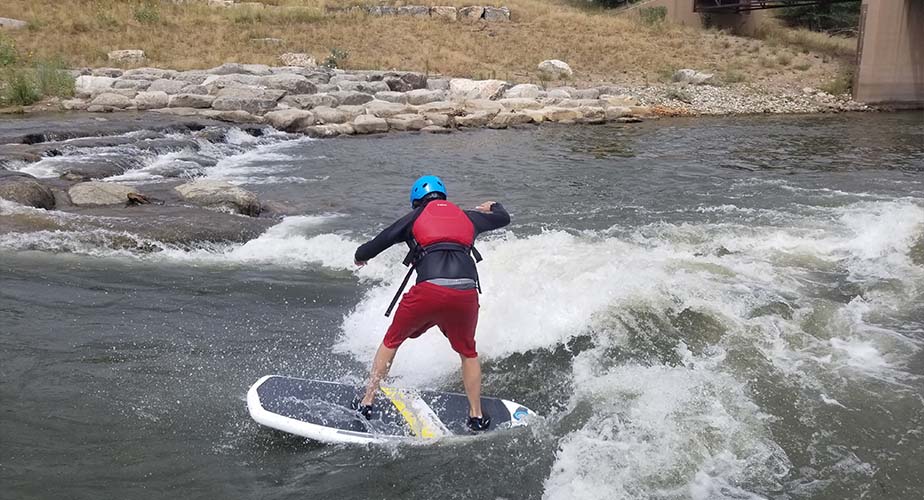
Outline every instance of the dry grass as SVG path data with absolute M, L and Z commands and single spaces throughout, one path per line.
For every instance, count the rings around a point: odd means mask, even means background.
M 308 52 L 322 61 L 333 47 L 349 52 L 345 67 L 357 69 L 404 69 L 458 76 L 495 77 L 521 81 L 534 81 L 537 62 L 552 58 L 564 59 L 575 69 L 577 81 L 606 81 L 636 83 L 662 79 L 676 68 L 688 67 L 719 72 L 732 63 L 747 75 L 762 67 L 757 54 L 741 48 L 761 45 L 760 41 L 746 40 L 719 33 L 658 23 L 650 25 L 598 9 L 588 9 L 567 0 L 510 0 L 486 2 L 511 7 L 514 23 L 470 23 L 398 17 L 374 17 L 359 13 L 333 12 L 326 8 L 377 2 L 304 0 L 266 0 L 262 3 L 283 7 L 260 9 L 220 9 L 203 5 L 139 0 L 3 0 L 0 4 L 0 16 L 29 20 L 31 28 L 11 32 L 23 60 L 60 58 L 71 66 L 105 66 L 107 51 L 119 49 L 143 49 L 148 57 L 147 65 L 183 69 L 210 67 L 231 61 L 276 64 L 282 52 Z M 413 1 L 406 4 L 469 5 L 471 0 L 441 0 L 437 2 Z M 804 43 L 801 39 L 789 42 L 776 30 L 769 39 L 778 44 Z M 254 43 L 254 38 L 281 38 L 281 45 Z

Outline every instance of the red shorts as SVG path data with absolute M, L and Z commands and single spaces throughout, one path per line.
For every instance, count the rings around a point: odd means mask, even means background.
M 449 340 L 453 350 L 467 358 L 477 357 L 474 337 L 477 323 L 479 306 L 477 289 L 461 290 L 441 286 L 431 283 L 423 282 L 415 285 L 404 295 L 396 311 L 393 321 L 386 334 L 383 342 L 386 347 L 394 349 L 401 345 L 407 338 L 417 338 L 433 326 L 437 326 Z

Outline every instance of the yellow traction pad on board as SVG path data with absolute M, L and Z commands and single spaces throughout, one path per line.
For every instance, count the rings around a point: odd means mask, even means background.
M 447 436 L 452 434 L 431 408 L 420 397 L 415 391 L 385 387 L 381 387 L 382 392 L 386 395 L 405 420 L 415 436 L 431 439 Z

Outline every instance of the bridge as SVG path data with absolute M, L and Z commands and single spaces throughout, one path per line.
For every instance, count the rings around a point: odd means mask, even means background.
M 665 7 L 667 20 L 686 25 L 702 25 L 706 16 L 713 24 L 741 34 L 753 33 L 766 18 L 769 9 L 826 3 L 862 2 L 858 35 L 857 70 L 853 87 L 854 99 L 865 103 L 917 108 L 924 107 L 924 0 L 649 0 L 644 7 Z

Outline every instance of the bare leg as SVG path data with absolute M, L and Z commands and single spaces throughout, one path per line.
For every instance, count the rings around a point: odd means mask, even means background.
M 361 404 L 370 406 L 373 402 L 375 395 L 379 388 L 381 380 L 387 375 L 396 353 L 397 349 L 393 349 L 386 347 L 383 342 L 379 347 L 374 358 L 369 381 L 367 385 L 365 394 Z
M 477 357 L 469 358 L 460 355 L 461 359 L 462 377 L 463 383 L 470 406 L 470 416 L 475 417 L 483 417 L 480 400 L 481 388 L 481 373 L 480 362 Z

